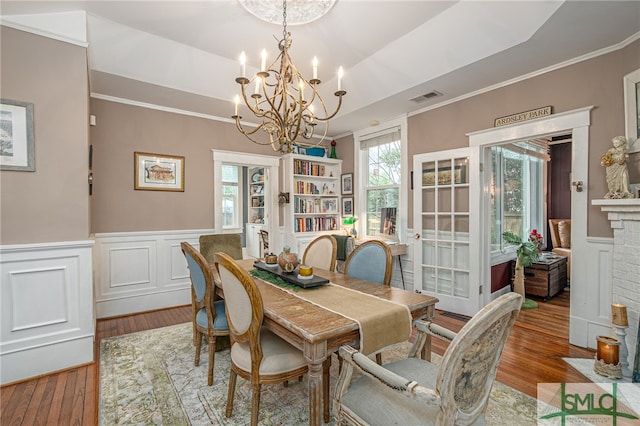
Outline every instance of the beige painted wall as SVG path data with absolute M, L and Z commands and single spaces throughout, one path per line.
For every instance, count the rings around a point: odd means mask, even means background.
M 0 171 L 0 189 L 1 193 L 0 214 L 0 245 L 85 240 L 89 237 L 89 201 L 87 180 L 88 168 L 88 96 L 87 53 L 85 48 L 1 26 L 0 31 L 0 61 L 2 65 L 0 87 L 2 98 L 34 103 L 35 172 Z
M 90 105 L 91 114 L 96 116 L 97 125 L 90 128 L 90 140 L 94 151 L 94 192 L 92 198 L 92 214 L 91 229 L 93 233 L 200 229 L 213 228 L 213 198 L 214 190 L 212 149 L 275 155 L 271 147 L 256 145 L 237 132 L 234 124 L 160 111 L 92 98 Z M 134 155 L 136 151 L 185 157 L 185 192 L 134 190 Z
M 468 146 L 467 133 L 492 128 L 495 118 L 550 105 L 552 105 L 554 114 L 592 105 L 596 107 L 591 114 L 589 158 L 589 199 L 599 199 L 607 192 L 604 169 L 600 164 L 600 156 L 611 147 L 611 138 L 624 133 L 623 76 L 640 67 L 640 40 L 623 49 L 482 94 L 408 118 L 409 163 L 411 168 L 413 155 L 417 154 Z M 606 216 L 599 207 L 590 207 L 588 214 L 588 236 L 609 237 L 613 234 Z M 630 172 L 632 182 L 640 182 L 637 154 L 629 161 L 633 168 Z M 412 212 L 412 192 L 409 201 Z M 409 228 L 413 218 L 409 217 Z

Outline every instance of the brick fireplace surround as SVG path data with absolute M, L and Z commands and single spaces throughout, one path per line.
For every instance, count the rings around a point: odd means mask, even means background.
M 619 303 L 627 306 L 629 326 L 626 340 L 629 351 L 629 366 L 632 370 L 637 349 L 637 340 L 640 308 L 640 199 L 603 199 L 601 200 L 592 200 L 592 204 L 599 206 L 603 212 L 607 212 L 610 225 L 613 230 L 613 263 L 612 268 L 613 272 L 612 281 L 612 303 Z

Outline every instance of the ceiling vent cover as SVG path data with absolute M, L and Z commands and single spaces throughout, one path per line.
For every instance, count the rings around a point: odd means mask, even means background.
M 435 90 L 419 96 L 412 99 L 411 98 L 412 101 L 417 103 L 422 102 L 442 95 L 443 94 Z

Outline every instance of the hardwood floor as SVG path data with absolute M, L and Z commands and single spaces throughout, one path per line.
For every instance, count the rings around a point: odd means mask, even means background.
M 97 362 L 22 382 L 4 386 L 0 390 L 1 425 L 97 425 L 99 400 L 99 347 L 101 339 L 190 321 L 191 305 L 180 307 L 97 321 L 95 352 Z M 501 360 L 497 377 L 499 381 L 535 397 L 537 382 L 583 382 L 588 380 L 563 361 L 561 357 L 593 357 L 593 351 L 576 347 L 568 344 L 569 321 L 569 291 L 564 291 L 545 303 L 541 301 L 538 309 L 522 311 L 510 335 Z M 464 325 L 464 318 L 439 312 L 434 322 L 456 331 Z M 433 351 L 442 354 L 447 347 L 443 342 L 433 339 Z

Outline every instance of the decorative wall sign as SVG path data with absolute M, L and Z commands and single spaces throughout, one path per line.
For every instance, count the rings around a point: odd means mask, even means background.
M 517 122 L 526 121 L 541 117 L 551 115 L 552 111 L 552 106 L 547 106 L 545 107 L 539 108 L 532 110 L 510 115 L 502 117 L 495 119 L 494 123 L 494 127 L 499 127 L 515 123 Z
M 175 156 L 136 152 L 134 164 L 135 168 L 135 179 L 134 188 L 137 190 L 179 191 L 184 191 L 184 166 L 185 158 L 182 156 Z
M 35 171 L 34 135 L 33 122 L 33 104 L 6 99 L 1 99 L 0 112 L 0 170 L 25 171 Z

